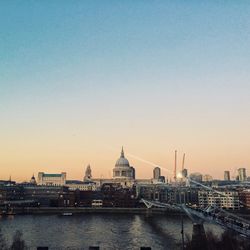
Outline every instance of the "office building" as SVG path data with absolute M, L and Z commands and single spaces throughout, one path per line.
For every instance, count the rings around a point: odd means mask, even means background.
M 244 168 L 239 168 L 238 171 L 239 181 L 246 181 L 247 178 L 246 173 L 246 169 Z
M 158 180 L 159 180 L 159 179 L 161 175 L 161 169 L 159 167 L 155 167 L 153 171 L 153 179 Z
M 224 171 L 224 180 L 226 181 L 230 181 L 230 172 L 228 171 Z

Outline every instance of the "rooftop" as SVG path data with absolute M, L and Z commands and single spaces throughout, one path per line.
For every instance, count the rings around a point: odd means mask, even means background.
M 43 174 L 44 177 L 60 177 L 63 175 L 61 174 Z

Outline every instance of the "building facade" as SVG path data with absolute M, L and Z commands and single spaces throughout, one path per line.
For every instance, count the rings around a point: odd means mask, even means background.
M 208 206 L 216 206 L 220 208 L 227 209 L 237 210 L 240 209 L 240 204 L 239 195 L 238 191 L 230 190 L 218 190 L 217 192 L 205 190 L 199 190 L 198 193 L 199 206 L 204 208 Z
M 64 186 L 66 183 L 66 172 L 62 172 L 61 174 L 48 174 L 43 172 L 39 172 L 38 175 L 38 179 L 37 183 L 38 185 L 55 186 Z
M 69 190 L 74 191 L 74 190 L 87 191 L 95 191 L 97 190 L 97 186 L 95 182 L 91 181 L 85 181 L 71 180 L 67 180 L 65 186 L 69 188 Z
M 250 211 L 250 190 L 249 188 L 247 189 L 248 188 L 244 189 L 239 192 L 240 200 L 242 204 L 245 209 L 249 209 Z
M 37 186 L 24 186 L 24 199 L 27 200 L 32 200 L 38 203 L 42 206 L 58 206 L 58 199 L 61 194 L 66 193 L 68 189 L 65 187 L 57 185 L 41 185 Z

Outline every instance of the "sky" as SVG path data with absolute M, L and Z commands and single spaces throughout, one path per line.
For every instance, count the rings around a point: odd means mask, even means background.
M 136 168 L 136 178 L 151 178 L 154 165 L 162 166 L 162 175 L 172 177 L 174 165 L 174 151 L 178 150 L 178 169 L 180 169 L 182 154 L 186 154 L 185 166 L 190 172 L 198 172 L 211 175 L 215 178 L 222 178 L 224 170 L 231 170 L 231 176 L 236 176 L 236 170 L 244 166 L 250 174 L 250 1 L 184 1 L 112 0 L 70 1 L 62 0 L 14 1 L 2 0 L 0 4 L 0 179 L 8 179 L 10 175 L 12 179 L 19 181 L 29 180 L 33 173 L 37 176 L 38 171 L 53 173 L 67 171 L 67 179 L 82 179 L 86 166 L 90 163 L 94 177 L 111 177 L 112 171 L 122 146 L 131 165 Z

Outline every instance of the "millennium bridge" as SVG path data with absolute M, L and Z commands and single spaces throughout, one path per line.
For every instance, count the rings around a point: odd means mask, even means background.
M 216 224 L 225 230 L 228 230 L 238 234 L 240 236 L 246 238 L 250 241 L 250 221 L 243 218 L 227 211 L 214 205 L 210 205 L 206 207 L 201 207 L 191 206 L 184 203 L 180 204 L 163 203 L 158 201 L 152 200 L 141 199 L 141 202 L 145 204 L 149 211 L 152 207 L 165 208 L 171 211 L 174 211 L 186 214 L 191 220 L 193 224 L 193 228 L 192 241 L 196 247 L 195 249 L 201 249 L 206 243 L 206 236 L 203 224 L 204 222 Z M 189 182 L 200 186 L 205 189 L 208 189 L 220 195 L 224 195 L 210 187 L 204 185 L 189 178 L 188 177 Z M 182 236 L 182 244 L 184 250 L 184 237 L 183 218 L 182 220 L 182 228 L 181 232 Z

